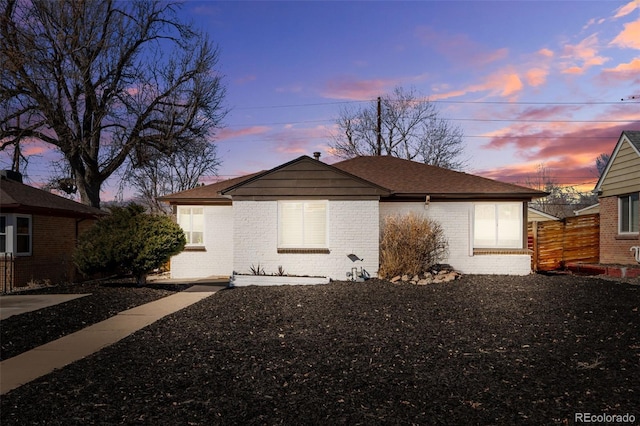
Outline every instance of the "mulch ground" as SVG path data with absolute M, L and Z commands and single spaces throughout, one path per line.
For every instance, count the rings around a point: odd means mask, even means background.
M 314 286 L 253 287 L 224 290 L 194 305 L 165 318 L 102 351 L 2 396 L 1 425 L 48 424 L 80 425 L 93 424 L 205 425 L 218 424 L 266 425 L 277 424 L 574 424 L 574 413 L 633 415 L 640 421 L 640 286 L 582 277 L 533 275 L 525 277 L 467 276 L 453 283 L 418 286 L 373 280 L 363 283 L 336 283 Z
M 162 284 L 154 284 L 138 287 L 130 280 L 123 279 L 118 281 L 108 281 L 97 283 L 73 284 L 42 288 L 18 293 L 22 295 L 51 294 L 90 294 L 65 303 L 10 317 L 0 322 L 0 360 L 4 360 L 118 314 L 120 312 L 167 296 L 188 287 L 184 285 Z M 12 294 L 3 297 L 12 297 Z

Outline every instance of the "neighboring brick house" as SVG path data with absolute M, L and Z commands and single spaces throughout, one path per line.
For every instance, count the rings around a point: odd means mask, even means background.
M 640 131 L 623 131 L 595 188 L 599 196 L 600 212 L 600 262 L 604 264 L 637 265 L 632 248 L 640 246 L 640 199 Z
M 31 282 L 46 282 L 57 283 L 74 281 L 78 275 L 72 261 L 72 253 L 76 246 L 78 236 L 92 225 L 98 217 L 104 214 L 101 210 L 81 204 L 22 183 L 20 174 L 4 171 L 0 179 L 0 288 L 4 291 L 11 287 L 22 287 Z
M 449 256 L 445 261 L 463 273 L 524 275 L 530 273 L 531 254 L 527 249 L 527 203 L 533 198 L 545 196 L 543 192 L 389 156 L 359 157 L 330 165 L 305 155 L 270 170 L 161 197 L 161 201 L 170 203 L 187 237 L 186 250 L 171 259 L 171 273 L 174 278 L 190 278 L 212 276 L 230 276 L 232 272 L 249 273 L 251 268 L 259 265 L 268 274 L 277 272 L 280 265 L 287 274 L 321 276 L 342 281 L 353 266 L 362 267 L 375 277 L 379 264 L 379 235 L 386 216 L 413 212 L 438 220 L 449 243 Z M 363 260 L 354 264 L 353 257 Z

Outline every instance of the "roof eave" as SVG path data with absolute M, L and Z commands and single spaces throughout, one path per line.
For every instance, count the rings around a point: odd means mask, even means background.
M 549 193 L 536 191 L 537 192 L 525 193 L 403 193 L 395 192 L 391 194 L 391 197 L 396 198 L 419 198 L 421 199 L 429 196 L 431 200 L 444 199 L 450 200 L 455 199 L 467 200 L 472 199 L 507 199 L 530 200 L 534 198 L 541 198 L 549 195 Z

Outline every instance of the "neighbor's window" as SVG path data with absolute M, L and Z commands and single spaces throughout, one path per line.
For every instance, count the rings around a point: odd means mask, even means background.
M 16 216 L 16 247 L 15 254 L 30 255 L 31 253 L 31 216 Z
M 178 207 L 177 220 L 182 229 L 185 234 L 187 245 L 202 245 L 204 241 L 204 211 L 203 207 Z
M 523 248 L 523 224 L 522 203 L 479 203 L 475 205 L 474 214 L 474 248 Z
M 0 216 L 0 253 L 5 253 L 7 250 L 7 217 L 5 216 Z
M 619 208 L 620 212 L 619 217 L 619 233 L 639 233 L 639 219 L 640 215 L 639 210 L 639 193 L 619 197 Z
M 327 248 L 327 201 L 304 201 L 286 202 L 282 201 L 278 203 L 278 247 L 283 248 Z

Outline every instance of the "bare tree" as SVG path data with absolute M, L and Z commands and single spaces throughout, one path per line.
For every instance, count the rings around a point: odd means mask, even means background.
M 193 188 L 197 186 L 201 177 L 205 175 L 215 175 L 221 163 L 217 155 L 216 146 L 204 140 L 194 141 L 184 148 L 168 155 L 158 151 L 150 154 L 150 158 L 143 166 L 133 167 L 131 162 L 127 168 L 123 181 L 129 181 L 137 190 L 137 195 L 141 203 L 155 213 L 168 213 L 166 205 L 159 202 L 157 198 L 164 195 Z
M 211 136 L 226 113 L 221 104 L 225 94 L 220 75 L 215 72 L 219 55 L 218 49 L 205 36 L 179 20 L 176 14 L 177 4 L 147 0 L 115 1 L 53 0 L 0 0 L 0 149 L 12 145 L 20 138 L 31 138 L 43 141 L 59 151 L 69 164 L 69 170 L 82 202 L 99 208 L 101 185 L 130 158 L 134 157 L 138 166 L 151 159 L 145 155 L 150 151 L 169 154 L 197 140 Z
M 337 119 L 338 133 L 334 136 L 331 146 L 338 157 L 349 158 L 361 155 L 389 155 L 425 163 L 451 169 L 462 169 L 466 163 L 461 157 L 464 151 L 463 130 L 440 116 L 435 104 L 419 97 L 414 90 L 406 90 L 398 86 L 393 93 L 380 98 L 380 109 L 376 100 L 361 109 L 343 109 Z
M 601 153 L 596 159 L 596 167 L 598 175 L 599 176 L 601 176 L 605 169 L 609 161 L 610 157 L 610 155 L 605 153 Z
M 536 209 L 559 218 L 563 218 L 574 215 L 574 211 L 597 203 L 597 195 L 591 191 L 587 192 L 578 191 L 575 186 L 562 186 L 550 169 L 540 163 L 535 174 L 528 177 L 524 186 L 549 193 L 546 197 L 536 199 L 530 203 L 530 206 Z

